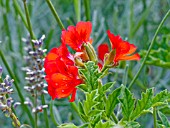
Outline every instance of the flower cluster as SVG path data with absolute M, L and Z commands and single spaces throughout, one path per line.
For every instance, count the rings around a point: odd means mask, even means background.
M 20 126 L 20 123 L 15 115 L 12 110 L 12 105 L 12 103 L 14 108 L 17 108 L 15 107 L 21 104 L 20 102 L 15 102 L 14 105 L 13 102 L 14 102 L 11 96 L 9 95 L 12 93 L 13 93 L 12 83 L 14 82 L 13 78 L 12 81 L 7 74 L 6 78 L 3 81 L 1 77 L 2 73 L 2 68 L 0 65 L 0 110 L 2 110 L 2 111 L 6 117 L 11 117 L 13 121 L 13 124 L 18 127 Z
M 98 56 L 99 60 L 98 62 L 97 57 L 94 48 L 93 49 L 92 44 L 93 40 L 89 37 L 92 31 L 92 26 L 91 22 L 84 22 L 80 21 L 82 22 L 78 22 L 76 26 L 70 26 L 66 29 L 62 30 L 61 39 L 62 45 L 58 48 L 54 48 L 46 55 L 44 66 L 46 74 L 46 80 L 48 84 L 48 92 L 52 98 L 52 99 L 59 98 L 64 98 L 70 96 L 68 95 L 72 95 L 70 102 L 75 101 L 76 87 L 84 81 L 80 79 L 78 72 L 78 66 L 79 66 L 83 67 L 83 63 L 88 61 L 92 61 L 99 65 L 100 69 L 105 68 L 109 65 L 112 65 L 112 67 L 117 66 L 119 61 L 124 60 L 139 60 L 140 56 L 136 53 L 135 55 L 134 53 L 137 48 L 135 45 L 129 43 L 129 42 L 122 40 L 120 36 L 116 36 L 110 32 L 110 30 L 107 31 L 108 36 L 110 40 L 112 47 L 112 49 L 109 53 L 109 48 L 107 44 L 101 44 L 98 48 Z M 76 53 L 73 55 L 69 52 L 66 46 L 67 45 L 69 45 Z
M 28 84 L 23 88 L 28 92 L 30 92 L 33 97 L 37 97 L 39 95 L 43 94 L 47 94 L 47 90 L 46 92 L 45 87 L 47 86 L 44 82 L 44 78 L 45 78 L 43 65 L 44 63 L 44 55 L 46 51 L 46 49 L 42 49 L 43 41 L 45 37 L 44 35 L 38 40 L 32 40 L 32 41 L 34 45 L 34 50 L 31 45 L 31 41 L 26 39 L 23 39 L 27 46 L 25 47 L 25 51 L 26 51 L 28 55 L 24 57 L 26 61 L 27 67 L 24 67 L 23 70 L 26 71 L 26 75 L 25 79 L 27 80 Z M 34 107 L 33 108 L 33 103 L 29 99 L 23 103 L 30 105 L 28 106 L 32 107 L 32 112 L 38 112 L 42 110 L 42 109 L 47 107 L 47 105 L 41 105 Z

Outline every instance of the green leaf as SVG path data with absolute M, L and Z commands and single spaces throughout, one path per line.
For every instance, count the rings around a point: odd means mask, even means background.
M 130 122 L 126 122 L 126 126 L 125 124 L 124 128 L 139 128 L 140 126 L 141 125 L 137 122 L 132 121 Z
M 87 115 L 92 116 L 97 115 L 102 113 L 104 111 L 102 110 L 93 110 L 89 111 L 89 114 Z
M 89 124 L 87 123 L 84 124 L 78 127 L 81 128 L 87 128 Z
M 99 121 L 94 128 L 110 128 L 109 122 L 104 122 L 104 123 L 100 121 Z
M 78 105 L 79 111 L 81 114 L 85 114 L 84 111 L 83 107 L 82 102 L 78 102 Z
M 159 106 L 163 104 L 165 104 L 166 100 L 170 97 L 169 95 L 170 95 L 167 90 L 164 90 L 162 91 L 155 96 L 152 101 L 152 107 Z
M 151 51 L 148 58 L 147 57 L 147 61 L 145 63 L 149 65 L 152 65 L 161 67 L 166 68 L 170 68 L 170 58 L 169 60 L 170 56 L 170 52 L 167 50 L 162 48 L 158 48 L 160 49 L 152 50 Z M 147 53 L 146 52 L 144 49 L 143 51 L 141 51 L 140 55 L 143 56 Z
M 123 119 L 129 121 L 134 108 L 135 99 L 133 97 L 132 93 L 126 88 L 125 87 L 125 91 L 124 91 L 122 99 L 120 99 L 120 101 L 122 105 L 121 104 L 122 109 Z
M 84 102 L 84 111 L 86 116 L 88 116 L 89 112 L 93 109 L 92 108 L 98 104 L 98 102 L 94 100 L 97 98 L 95 89 L 94 91 L 93 91 L 90 93 L 86 93 L 86 100 Z
M 59 128 L 79 128 L 77 126 L 71 123 L 65 123 L 67 124 L 63 124 L 59 126 L 57 127 Z
M 94 90 L 98 88 L 98 80 L 102 74 L 103 73 L 99 72 L 98 66 L 93 62 L 91 61 L 87 61 L 89 62 L 85 63 L 85 69 L 83 68 L 84 69 L 79 69 L 79 71 L 84 78 L 85 79 L 85 83 L 87 86 L 86 85 L 86 90 L 88 90 L 88 92 L 92 92 L 90 91 Z
M 152 105 L 153 92 L 153 88 L 149 89 L 148 90 L 147 88 L 146 93 L 142 93 L 141 100 L 138 100 L 136 107 L 132 114 L 131 119 L 131 120 L 135 120 L 139 115 L 140 117 L 140 113 L 141 114 L 143 110 L 145 110 L 149 109 Z
M 166 128 L 169 128 L 170 126 L 170 124 L 167 118 L 164 114 L 159 111 L 158 110 L 158 114 L 161 121 L 164 126 L 166 126 Z
M 115 107 L 119 102 L 118 97 L 120 94 L 122 87 L 120 87 L 116 89 L 110 94 L 109 94 L 108 98 L 106 102 L 106 114 L 109 118 L 110 116 L 113 111 Z
M 85 84 L 81 84 L 75 87 L 77 88 L 84 92 L 88 92 L 87 85 Z
M 111 87 L 112 88 L 116 82 L 109 82 L 104 85 L 102 87 L 103 92 L 109 91 Z

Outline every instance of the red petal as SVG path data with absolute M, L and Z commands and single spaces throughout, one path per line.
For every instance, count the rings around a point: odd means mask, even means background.
M 91 22 L 87 21 L 89 22 L 85 22 L 81 21 L 82 22 L 78 22 L 76 26 L 76 29 L 80 37 L 78 37 L 82 40 L 80 41 L 88 42 L 90 38 L 90 35 L 92 30 L 92 26 Z
M 78 89 L 75 88 L 72 93 L 71 100 L 70 98 L 69 102 L 74 102 L 75 101 L 76 91 Z
M 70 26 L 66 29 L 68 30 L 63 30 L 62 33 L 61 38 L 62 42 L 67 44 L 73 49 L 78 52 L 82 51 L 81 50 L 81 47 L 84 42 L 86 43 L 86 42 L 90 41 L 90 35 L 92 30 L 92 26 L 91 22 L 78 22 L 75 28 L 75 26 Z
M 107 33 L 111 43 L 112 49 L 114 49 L 118 47 L 119 43 L 121 43 L 123 41 L 119 35 L 115 36 L 114 34 L 109 31 L 111 30 L 108 30 Z
M 118 59 L 120 60 L 140 60 L 140 56 L 137 52 L 136 54 L 129 56 L 123 56 Z
M 100 46 L 99 44 L 98 51 L 98 58 L 103 61 L 104 61 L 104 57 L 106 53 L 109 53 L 109 48 L 107 44 L 101 44 Z
M 132 54 L 136 51 L 137 47 L 133 44 L 130 44 L 130 49 L 127 54 Z

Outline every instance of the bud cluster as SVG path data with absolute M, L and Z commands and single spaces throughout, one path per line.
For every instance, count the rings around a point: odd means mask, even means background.
M 44 83 L 44 77 L 45 79 L 43 64 L 44 66 L 44 55 L 46 51 L 46 49 L 42 49 L 43 41 L 45 37 L 44 35 L 38 40 L 32 40 L 33 45 L 34 43 L 34 48 L 32 48 L 30 39 L 23 39 L 23 40 L 26 44 L 25 50 L 27 54 L 28 55 L 23 58 L 25 58 L 27 67 L 24 67 L 23 69 L 26 73 L 26 75 L 25 80 L 27 81 L 27 85 L 23 88 L 28 92 L 32 94 L 31 95 L 34 97 L 36 97 L 42 94 L 47 94 L 47 91 L 45 89 L 47 86 L 48 85 Z M 35 112 L 35 109 L 40 107 L 43 105 L 37 106 L 33 106 L 30 100 L 26 101 L 25 100 L 25 104 L 28 104 L 31 108 L 32 106 L 32 111 Z M 46 107 L 41 107 L 44 108 Z M 38 112 L 37 110 L 36 112 Z

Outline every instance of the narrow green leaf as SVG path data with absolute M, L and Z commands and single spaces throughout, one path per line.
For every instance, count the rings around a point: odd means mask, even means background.
M 130 89 L 125 88 L 125 91 L 124 91 L 122 99 L 120 99 L 120 101 L 122 105 L 121 104 L 122 109 L 123 119 L 129 121 L 134 108 L 135 98 L 134 100 L 132 93 L 128 90 Z
M 120 94 L 122 87 L 120 87 L 116 89 L 110 94 L 109 94 L 108 98 L 106 102 L 106 114 L 109 118 L 110 116 L 113 111 L 115 107 L 119 102 L 118 97 Z
M 167 118 L 164 114 L 159 111 L 158 110 L 158 114 L 161 121 L 164 126 L 166 126 L 166 128 L 169 128 L 170 126 L 170 124 Z
M 139 29 L 149 14 L 150 11 L 153 4 L 155 0 L 152 0 L 150 3 L 150 4 L 146 10 L 145 10 L 141 16 L 141 18 L 138 23 L 134 26 L 133 27 L 132 33 L 130 33 L 130 38 L 133 38 L 134 37 L 136 33 Z
M 146 93 L 142 93 L 141 100 L 138 100 L 136 107 L 132 114 L 131 119 L 132 120 L 134 120 L 143 112 L 141 111 L 146 110 L 152 106 L 153 91 L 153 88 L 149 89 L 148 90 L 147 88 Z

